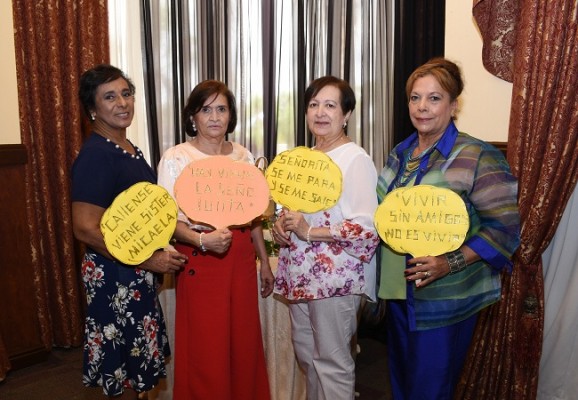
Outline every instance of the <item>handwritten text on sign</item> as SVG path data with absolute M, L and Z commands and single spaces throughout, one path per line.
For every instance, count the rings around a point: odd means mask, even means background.
M 237 162 L 226 156 L 212 156 L 201 160 L 191 162 L 181 173 L 175 183 L 174 191 L 178 206 L 191 220 L 208 224 L 217 228 L 246 224 L 261 215 L 269 205 L 269 189 L 266 181 L 261 171 L 253 165 L 243 162 Z
M 300 146 L 277 155 L 267 169 L 265 174 L 272 197 L 276 202 L 292 210 L 296 210 L 310 213 L 328 209 L 336 204 L 342 192 L 342 177 L 341 170 L 325 153 Z
M 458 249 L 464 241 L 469 228 L 469 217 L 463 200 L 454 192 L 448 189 L 425 185 L 420 185 L 412 187 L 396 189 L 387 195 L 376 211 L 374 219 L 375 225 L 381 238 L 394 250 L 400 253 L 408 253 L 414 256 L 440 255 Z
M 100 225 L 107 250 L 118 260 L 129 265 L 137 265 L 148 259 L 153 252 L 168 245 L 176 227 L 178 209 L 174 200 L 164 188 L 147 182 L 139 182 L 118 195 L 102 216 Z

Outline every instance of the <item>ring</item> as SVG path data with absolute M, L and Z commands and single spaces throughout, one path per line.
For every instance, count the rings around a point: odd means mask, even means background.
M 426 277 L 427 278 L 428 278 L 432 275 L 431 274 L 429 271 L 425 271 L 424 274 Z

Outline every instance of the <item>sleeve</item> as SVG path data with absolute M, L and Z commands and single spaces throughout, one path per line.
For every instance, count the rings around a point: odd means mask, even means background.
M 373 222 L 374 215 L 377 207 L 377 198 L 375 191 L 377 180 L 377 172 L 372 160 L 365 154 L 358 154 L 350 163 L 343 176 L 343 191 L 341 197 L 341 210 L 343 217 L 342 221 L 329 227 L 332 236 L 348 254 L 357 258 L 364 262 L 370 261 L 379 243 L 379 238 Z
M 246 150 L 246 158 L 247 162 L 253 165 L 255 165 L 256 159 L 252 153 L 247 149 Z
M 517 202 L 517 193 L 518 187 L 516 178 L 511 174 L 509 166 L 500 151 L 488 144 L 483 146 L 478 161 L 472 189 L 469 198 L 474 209 L 474 224 L 475 231 L 466 241 L 466 245 L 476 252 L 479 256 L 497 270 L 505 268 L 511 273 L 512 263 L 510 259 L 520 243 L 520 220 Z
M 109 207 L 112 203 L 116 195 L 115 191 L 117 176 L 112 158 L 106 152 L 94 147 L 82 149 L 73 165 L 71 176 L 71 185 L 72 189 L 71 198 L 72 201 L 83 202 L 93 204 L 105 208 Z
M 387 159 L 386 164 L 379 175 L 376 190 L 377 195 L 379 204 L 381 203 L 387 194 L 390 185 L 396 177 L 399 166 L 399 162 L 395 151 L 392 151 L 389 155 Z

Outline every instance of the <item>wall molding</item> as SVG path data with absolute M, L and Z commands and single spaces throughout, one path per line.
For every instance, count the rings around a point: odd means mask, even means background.
M 27 154 L 26 147 L 22 144 L 0 144 L 0 166 L 15 165 L 21 165 L 26 164 L 28 159 Z

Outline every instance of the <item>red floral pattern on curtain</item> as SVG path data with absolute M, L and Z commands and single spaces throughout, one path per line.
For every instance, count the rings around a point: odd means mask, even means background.
M 519 202 L 522 224 L 522 239 L 520 248 L 514 258 L 514 273 L 504 279 L 503 301 L 481 313 L 473 344 L 456 396 L 465 399 L 536 399 L 538 374 L 542 343 L 544 315 L 543 281 L 541 256 L 553 237 L 567 202 L 575 187 L 578 176 L 578 95 L 578 53 L 577 3 L 573 0 L 528 1 L 510 0 L 474 0 L 473 14 L 480 27 L 484 44 L 483 57 L 485 66 L 491 73 L 513 82 L 513 90 L 507 154 L 512 170 L 519 180 Z
M 21 139 L 27 150 L 29 162 L 26 169 L 27 208 L 33 263 L 35 270 L 34 282 L 43 341 L 48 350 L 54 345 L 67 347 L 81 345 L 83 337 L 83 299 L 79 272 L 78 253 L 72 231 L 69 191 L 69 170 L 83 140 L 83 127 L 78 96 L 78 81 L 81 73 L 92 65 L 109 60 L 107 1 L 89 0 L 49 0 L 43 1 L 13 0 L 13 9 L 21 134 Z M 9 366 L 5 349 L 0 345 L 0 377 L 4 375 Z

